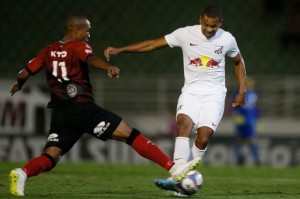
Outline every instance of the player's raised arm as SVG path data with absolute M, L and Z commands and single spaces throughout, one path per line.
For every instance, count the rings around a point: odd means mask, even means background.
M 22 89 L 23 86 L 27 80 L 30 76 L 30 75 L 29 71 L 25 68 L 21 70 L 18 75 L 17 78 L 16 82 L 12 85 L 10 93 L 12 97 L 16 92 L 17 92 Z
M 108 61 L 111 55 L 117 55 L 120 53 L 140 53 L 152 51 L 166 46 L 168 45 L 166 39 L 165 41 L 165 37 L 160 37 L 160 38 L 149 40 L 147 40 L 139 42 L 122 47 L 118 48 L 114 47 L 108 47 L 104 50 L 104 54 L 107 59 Z
M 89 65 L 90 66 L 96 69 L 100 69 L 105 70 L 108 72 L 108 76 L 111 77 L 119 77 L 120 69 L 118 67 L 109 65 L 109 64 L 104 61 L 99 57 L 95 55 L 92 55 L 87 58 L 87 62 Z
M 239 87 L 238 94 L 234 100 L 233 104 L 231 105 L 235 108 L 244 105 L 245 101 L 246 87 L 246 76 L 247 78 L 246 71 L 244 61 L 241 54 L 239 52 L 233 59 L 235 67 L 235 73 L 238 83 Z

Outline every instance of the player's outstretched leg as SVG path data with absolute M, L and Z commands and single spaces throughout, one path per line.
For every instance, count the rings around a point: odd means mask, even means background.
M 177 191 L 176 188 L 176 183 L 171 177 L 167 179 L 155 179 L 154 184 L 158 187 L 164 190 L 173 191 Z
M 169 170 L 171 174 L 172 179 L 177 182 L 182 180 L 187 174 L 188 172 L 197 168 L 200 164 L 202 159 L 199 157 L 196 158 L 188 162 L 179 164 L 179 163 L 176 164 Z
M 186 176 L 189 171 L 194 170 L 200 165 L 202 159 L 199 156 L 191 161 L 186 163 L 182 163 L 180 164 L 178 163 L 174 165 L 173 166 L 170 170 L 171 175 L 172 177 L 167 178 L 169 179 L 155 179 L 154 184 L 158 187 L 164 190 L 171 191 L 172 191 L 175 196 L 187 197 L 185 196 L 187 195 L 182 194 L 178 191 L 176 187 L 177 183 L 183 179 Z
M 20 168 L 18 168 L 13 170 L 12 170 L 9 175 L 10 185 L 10 194 L 16 196 L 25 196 L 24 192 L 25 182 L 27 178 L 27 176 L 25 172 Z
M 177 183 L 179 182 L 175 182 L 171 177 L 167 179 L 155 179 L 154 184 L 158 187 L 162 189 L 167 191 L 171 191 L 171 192 L 174 196 L 183 197 L 187 197 L 187 195 L 180 193 L 177 189 Z

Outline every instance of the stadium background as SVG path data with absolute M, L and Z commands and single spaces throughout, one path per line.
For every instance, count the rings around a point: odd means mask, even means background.
M 92 24 L 90 43 L 96 53 L 103 57 L 103 51 L 108 45 L 119 46 L 146 39 L 159 37 L 169 33 L 180 27 L 197 24 L 202 10 L 207 4 L 217 4 L 223 9 L 224 21 L 223 28 L 231 32 L 236 38 L 246 63 L 248 75 L 256 79 L 256 88 L 259 94 L 259 106 L 261 110 L 258 140 L 263 164 L 278 166 L 292 166 L 300 163 L 300 123 L 300 90 L 299 43 L 300 25 L 298 0 L 248 0 L 216 1 L 176 0 L 91 0 L 87 1 L 79 0 L 52 1 L 32 0 L 2 0 L 0 10 L 1 30 L 0 91 L 0 160 L 5 161 L 25 160 L 40 153 L 49 125 L 49 110 L 44 108 L 49 98 L 42 73 L 30 79 L 24 92 L 20 93 L 11 98 L 8 91 L 18 72 L 28 60 L 32 59 L 41 48 L 61 38 L 63 34 L 63 23 L 66 16 L 73 13 L 79 13 L 87 16 Z M 168 128 L 168 123 L 174 119 L 174 111 L 183 81 L 182 66 L 182 57 L 180 49 L 165 49 L 145 54 L 125 54 L 111 58 L 111 63 L 121 68 L 121 78 L 117 80 L 108 79 L 103 72 L 91 70 L 96 101 L 103 106 L 123 116 L 131 125 L 139 128 L 161 147 L 171 155 L 174 135 Z M 114 162 L 147 162 L 134 154 L 126 147 L 114 142 L 102 143 L 85 136 L 65 158 L 65 161 L 79 161 L 88 160 Z M 233 126 L 231 117 L 227 107 L 224 117 L 210 145 L 206 158 L 207 164 L 233 164 L 232 146 L 233 142 Z M 228 59 L 226 68 L 228 99 L 236 87 L 232 64 Z M 246 163 L 252 164 L 250 156 Z

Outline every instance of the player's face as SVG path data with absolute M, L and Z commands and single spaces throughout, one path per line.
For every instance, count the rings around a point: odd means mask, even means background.
M 204 34 L 206 38 L 210 38 L 214 36 L 221 25 L 222 24 L 220 18 L 210 18 L 205 15 L 203 16 L 201 16 L 200 19 L 202 33 Z
M 84 24 L 82 26 L 78 31 L 78 40 L 85 42 L 89 42 L 88 41 L 90 37 L 90 30 L 91 28 L 90 23 L 87 19 Z

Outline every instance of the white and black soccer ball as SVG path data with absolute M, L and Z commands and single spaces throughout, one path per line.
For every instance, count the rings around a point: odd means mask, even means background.
M 200 189 L 203 183 L 203 178 L 201 173 L 195 170 L 192 170 L 187 174 L 185 178 L 184 178 L 179 182 L 176 185 L 176 189 L 181 193 L 187 195 L 191 195 L 197 193 Z

